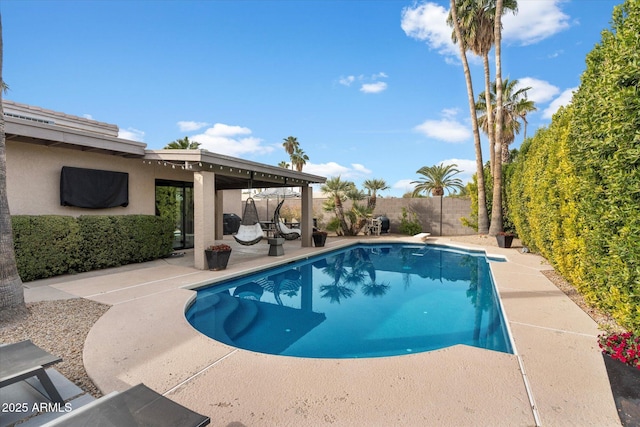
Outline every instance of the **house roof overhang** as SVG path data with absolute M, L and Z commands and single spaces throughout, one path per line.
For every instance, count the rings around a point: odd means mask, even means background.
M 163 150 L 147 150 L 142 163 L 151 164 L 170 165 L 191 171 L 208 171 L 216 174 L 215 184 L 217 190 L 282 187 L 301 187 L 326 182 L 325 177 L 304 173 L 220 154 L 210 152 L 206 150 L 187 150 L 165 149 Z
M 5 115 L 5 135 L 7 141 L 14 141 L 53 147 L 59 147 L 89 152 L 94 152 L 131 158 L 140 158 L 144 156 L 146 144 L 92 132 L 59 126 L 58 125 Z
M 52 147 L 56 147 L 142 160 L 146 164 L 167 164 L 194 172 L 201 171 L 210 171 L 216 174 L 216 188 L 221 190 L 234 189 L 285 187 L 302 187 L 325 182 L 327 178 L 210 152 L 206 150 L 145 150 L 147 144 L 118 137 L 118 126 L 5 100 L 3 100 L 6 140 Z

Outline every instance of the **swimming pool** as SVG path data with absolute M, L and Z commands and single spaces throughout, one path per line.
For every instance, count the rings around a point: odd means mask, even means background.
M 240 348 L 264 353 L 311 358 L 349 358 L 395 356 L 427 351 L 463 344 L 512 354 L 510 340 L 489 269 L 489 261 L 483 252 L 471 252 L 435 245 L 380 244 L 359 244 L 231 280 L 198 290 L 196 299 L 186 312 L 187 320 L 200 332 L 223 343 Z

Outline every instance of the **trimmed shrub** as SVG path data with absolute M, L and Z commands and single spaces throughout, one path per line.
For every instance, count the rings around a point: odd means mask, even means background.
M 173 251 L 173 224 L 171 220 L 150 215 L 132 215 L 128 216 L 82 216 L 77 218 L 69 216 L 13 216 L 12 221 L 17 267 L 21 278 L 24 282 L 60 275 L 118 266 L 131 263 L 153 260 L 169 254 Z
M 587 57 L 587 69 L 583 75 L 580 88 L 574 93 L 572 104 L 556 113 L 549 127 L 538 131 L 534 137 L 523 143 L 508 190 L 509 207 L 517 232 L 523 243 L 544 256 L 584 295 L 586 300 L 609 313 L 624 327 L 640 331 L 640 66 L 640 2 L 628 0 L 614 9 L 613 30 L 602 32 L 602 40 Z
M 12 226 L 17 267 L 22 281 L 29 281 L 78 271 L 81 264 L 81 236 L 79 232 L 79 226 L 75 218 L 67 216 L 20 216 L 12 216 Z

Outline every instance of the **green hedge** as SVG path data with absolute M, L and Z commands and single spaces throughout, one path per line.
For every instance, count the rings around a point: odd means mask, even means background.
M 152 260 L 172 253 L 173 231 L 173 221 L 154 216 L 142 215 L 116 216 L 81 216 L 77 218 L 68 216 L 12 216 L 12 222 L 17 266 L 21 279 L 25 282 L 63 274 L 80 272 Z
M 640 2 L 628 1 L 614 9 L 613 30 L 602 32 L 602 40 L 587 57 L 587 67 L 578 90 L 574 94 L 572 104 L 556 113 L 549 127 L 541 130 L 522 146 L 509 187 L 509 208 L 519 236 L 525 244 L 540 252 L 592 303 L 610 313 L 622 326 L 640 331 L 640 36 Z

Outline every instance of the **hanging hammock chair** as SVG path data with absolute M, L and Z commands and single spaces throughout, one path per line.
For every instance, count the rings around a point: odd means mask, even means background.
M 273 220 L 276 229 L 279 235 L 287 240 L 293 240 L 298 239 L 301 235 L 300 230 L 296 229 L 289 229 L 281 219 L 280 216 L 280 210 L 285 200 L 282 200 L 278 205 L 274 212 L 274 216 Z
M 233 237 L 240 244 L 247 246 L 255 244 L 261 241 L 263 237 L 263 230 L 259 220 L 258 214 L 255 202 L 252 198 L 247 198 L 241 223 L 237 232 Z

